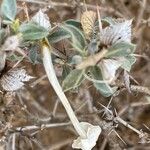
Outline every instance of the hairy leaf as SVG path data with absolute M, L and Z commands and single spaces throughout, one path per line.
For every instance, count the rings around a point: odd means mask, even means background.
M 53 32 L 49 35 L 48 36 L 48 41 L 51 43 L 56 43 L 60 41 L 71 37 L 71 36 L 67 31 L 60 27 L 55 31 Z
M 24 40 L 36 40 L 41 39 L 47 36 L 49 32 L 43 27 L 36 24 L 29 22 L 31 23 L 23 24 L 21 25 L 19 31 L 20 29 L 20 31 L 23 35 Z
M 126 21 L 119 23 L 117 23 L 113 25 L 111 25 L 103 29 L 100 34 L 100 40 L 102 44 L 108 45 L 112 45 L 119 42 L 131 42 L 131 26 L 132 20 L 126 20 Z
M 81 23 L 80 22 L 73 19 L 68 19 L 70 20 L 65 21 L 66 24 L 74 26 L 77 28 L 81 29 Z
M 103 96 L 108 97 L 110 96 L 115 92 L 116 88 L 115 87 L 113 88 L 110 87 L 108 83 L 97 83 L 95 82 L 93 83 L 97 90 L 100 91 L 100 92 Z M 102 72 L 101 71 L 99 67 L 95 66 L 93 67 L 91 67 L 90 72 L 92 76 L 95 80 L 103 80 Z
M 17 11 L 16 0 L 3 0 L 1 6 L 1 10 L 2 16 L 3 16 L 5 20 L 12 21 L 15 19 L 16 13 Z
M 62 26 L 63 29 L 70 34 L 72 42 L 73 43 L 71 43 L 74 48 L 79 51 L 83 51 L 86 45 L 86 41 L 84 36 L 82 32 L 77 28 L 71 25 L 68 25 L 66 24 Z
M 123 57 L 118 58 L 118 61 L 122 64 L 121 67 L 127 71 L 130 71 L 133 64 L 136 62 L 136 58 L 134 56 L 130 55 L 129 56 Z
M 108 49 L 108 54 L 107 52 L 106 57 L 110 58 L 111 57 L 119 57 L 124 56 L 124 57 L 129 55 L 129 54 L 133 53 L 135 49 L 135 45 L 127 42 L 119 42 L 121 43 L 117 43 L 112 46 Z
M 82 82 L 84 78 L 83 74 L 83 70 L 79 70 L 75 69 L 76 70 L 72 70 L 65 79 L 62 84 L 62 87 L 64 91 L 69 91 L 67 90 L 73 89 L 79 86 Z

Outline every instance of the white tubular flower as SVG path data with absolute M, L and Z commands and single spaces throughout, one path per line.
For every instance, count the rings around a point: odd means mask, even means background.
M 49 81 L 54 89 L 59 98 L 63 105 L 73 125 L 75 129 L 79 135 L 79 137 L 74 142 L 72 146 L 74 147 L 72 148 L 80 148 L 83 150 L 91 150 L 95 145 L 99 135 L 101 132 L 101 128 L 98 126 L 94 126 L 90 124 L 85 122 L 81 123 L 79 122 L 72 109 L 69 102 L 64 93 L 60 85 L 56 76 L 52 62 L 51 54 L 50 49 L 46 46 L 44 45 L 42 50 L 43 54 L 43 63 L 46 73 L 48 77 Z

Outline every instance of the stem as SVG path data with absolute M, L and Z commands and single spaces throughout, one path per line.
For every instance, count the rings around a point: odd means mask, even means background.
M 98 61 L 100 61 L 104 56 L 105 58 L 105 56 L 108 51 L 105 49 L 103 50 L 98 53 L 94 55 L 91 55 L 84 60 L 82 61 L 84 62 L 82 62 L 76 66 L 76 69 L 84 69 L 90 66 L 95 66 Z
M 121 118 L 120 117 L 116 117 L 116 120 L 120 123 L 132 130 L 142 137 L 143 135 L 144 134 L 132 126 L 130 125 L 125 121 Z
M 57 95 L 61 101 L 63 105 L 64 106 L 67 113 L 74 127 L 77 132 L 82 138 L 86 138 L 86 133 L 82 127 L 81 127 L 79 122 L 72 109 L 60 85 L 56 76 L 54 68 L 52 62 L 51 54 L 50 49 L 46 46 L 44 45 L 42 50 L 43 54 L 43 63 L 46 73 L 48 77 L 49 81 L 54 89 Z
M 37 130 L 41 130 L 47 128 L 45 129 L 50 128 L 59 127 L 66 126 L 71 124 L 71 122 L 67 122 L 65 123 L 57 123 L 45 124 L 40 125 L 42 126 L 35 125 L 31 125 L 22 127 L 18 127 L 14 130 L 17 131 L 24 131 Z

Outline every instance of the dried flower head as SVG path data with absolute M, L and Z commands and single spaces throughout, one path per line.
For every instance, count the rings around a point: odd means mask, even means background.
M 81 17 L 81 22 L 83 30 L 87 39 L 88 38 L 92 35 L 90 34 L 92 34 L 94 25 L 97 17 L 95 12 L 91 11 L 87 11 L 83 13 Z

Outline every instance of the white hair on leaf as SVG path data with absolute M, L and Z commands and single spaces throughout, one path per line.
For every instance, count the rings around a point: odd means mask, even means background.
M 116 22 L 116 23 L 105 28 L 101 31 L 100 36 L 100 40 L 102 44 L 108 45 L 112 45 L 119 42 L 131 42 L 131 28 L 132 20 L 127 20 L 123 22 Z

